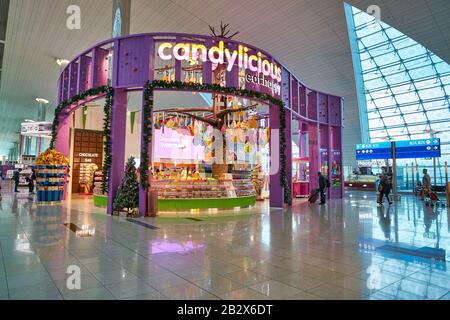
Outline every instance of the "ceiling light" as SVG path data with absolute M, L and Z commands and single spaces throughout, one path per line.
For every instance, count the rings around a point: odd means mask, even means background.
M 49 102 L 48 100 L 41 98 L 36 98 L 36 101 L 39 103 L 44 104 L 48 104 Z
M 57 57 L 56 62 L 59 66 L 67 65 L 71 62 L 70 61 L 65 59 L 58 58 Z

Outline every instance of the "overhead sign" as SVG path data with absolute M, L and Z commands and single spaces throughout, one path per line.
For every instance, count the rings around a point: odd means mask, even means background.
M 386 159 L 392 159 L 392 147 L 391 142 L 379 142 L 381 143 L 363 144 L 356 144 L 356 159 L 359 160 Z
M 396 141 L 396 155 L 397 159 L 414 158 L 428 158 L 439 157 L 441 156 L 440 139 L 438 138 L 432 138 L 428 139 L 415 140 L 401 141 Z
M 395 142 L 396 150 L 396 158 L 399 159 L 428 158 L 441 157 L 440 138 L 431 138 L 429 139 L 397 141 Z M 362 160 L 391 159 L 393 158 L 392 149 L 392 142 L 379 142 L 381 143 L 365 144 L 358 144 L 356 147 L 356 160 Z
M 52 123 L 50 122 L 26 122 L 21 124 L 21 133 L 23 136 L 27 136 L 44 137 L 51 136 L 52 130 Z

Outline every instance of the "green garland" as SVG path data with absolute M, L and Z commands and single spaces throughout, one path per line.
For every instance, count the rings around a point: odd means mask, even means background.
M 287 160 L 285 150 L 286 152 L 286 111 L 284 107 L 280 109 L 280 160 L 281 164 L 280 173 L 280 183 L 284 190 L 284 203 L 291 203 L 291 191 L 288 182 L 286 172 L 286 168 Z
M 144 99 L 145 101 L 143 111 L 143 124 L 142 133 L 143 133 L 141 158 L 140 169 L 140 181 L 141 185 L 144 190 L 148 190 L 149 186 L 148 179 L 149 155 L 148 157 L 149 147 L 152 142 L 152 135 L 153 119 L 152 115 L 153 109 L 153 94 L 154 88 L 150 85 L 148 83 L 144 89 Z
M 105 100 L 103 133 L 106 138 L 104 144 L 105 160 L 103 166 L 103 173 L 101 189 L 103 193 L 107 193 L 108 183 L 108 178 L 111 165 L 111 131 L 112 103 L 114 95 L 114 88 L 107 86 L 103 86 L 95 88 L 89 89 L 86 91 L 60 103 L 56 108 L 52 126 L 52 136 L 50 144 L 50 148 L 54 150 L 57 137 L 57 132 L 59 124 L 59 115 L 69 106 L 77 103 L 89 97 L 96 96 L 103 94 L 106 94 Z
M 281 162 L 280 175 L 280 182 L 284 189 L 284 196 L 285 202 L 289 203 L 291 198 L 291 193 L 286 174 L 286 115 L 284 106 L 282 101 L 268 94 L 249 90 L 231 87 L 225 87 L 215 84 L 209 84 L 187 83 L 178 81 L 170 82 L 158 80 L 147 83 L 144 89 L 144 97 L 145 101 L 143 113 L 144 113 L 143 136 L 143 144 L 141 157 L 140 176 L 141 187 L 148 191 L 148 169 L 149 165 L 148 148 L 152 141 L 152 129 L 153 95 L 154 89 L 171 89 L 195 91 L 214 92 L 218 92 L 225 95 L 231 95 L 243 97 L 251 99 L 257 99 L 266 101 L 280 108 L 280 158 Z
M 105 195 L 108 191 L 108 179 L 111 167 L 112 159 L 112 150 L 111 131 L 112 109 L 114 94 L 114 90 L 112 87 L 108 87 L 108 90 L 105 99 L 104 111 L 103 134 L 105 136 L 104 147 L 104 161 L 102 170 L 103 176 L 102 174 L 101 192 Z

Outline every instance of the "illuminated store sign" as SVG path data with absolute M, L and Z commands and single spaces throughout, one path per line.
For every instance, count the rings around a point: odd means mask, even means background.
M 209 48 L 202 44 L 184 43 L 179 43 L 175 44 L 167 42 L 160 44 L 157 51 L 159 56 L 162 60 L 170 60 L 173 58 L 180 61 L 184 60 L 189 62 L 190 60 L 197 61 L 200 56 L 202 61 L 209 61 L 215 64 L 222 64 L 227 63 L 227 71 L 230 72 L 237 61 L 237 66 L 241 69 L 248 70 L 261 74 L 266 77 L 270 77 L 277 82 L 281 82 L 282 68 L 275 63 L 263 58 L 263 54 L 259 52 L 255 55 L 248 55 L 249 48 L 240 44 L 237 50 L 230 51 L 225 45 L 223 41 L 220 41 L 218 46 L 213 46 Z
M 272 90 L 276 94 L 280 95 L 281 93 L 281 86 L 273 81 L 263 77 L 254 76 L 247 73 L 246 78 L 246 82 L 264 86 Z

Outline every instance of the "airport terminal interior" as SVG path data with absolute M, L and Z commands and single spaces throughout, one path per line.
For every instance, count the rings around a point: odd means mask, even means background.
M 450 0 L 226 0 L 0 0 L 0 300 L 450 300 L 450 209 L 450 183 L 448 173 L 450 158 Z

